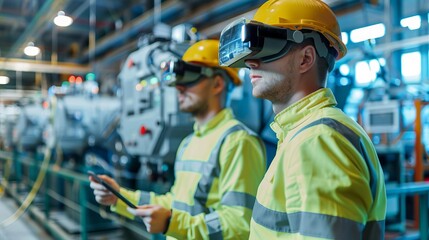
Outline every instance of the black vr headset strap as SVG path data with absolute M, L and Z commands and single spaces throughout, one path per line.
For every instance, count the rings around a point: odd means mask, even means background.
M 326 45 L 322 40 L 320 36 L 317 32 L 311 31 L 313 32 L 305 33 L 304 34 L 304 39 L 312 38 L 317 52 L 320 57 L 325 58 L 328 64 L 328 72 L 331 72 L 333 69 L 335 65 L 335 58 L 333 55 L 329 53 L 328 47 Z

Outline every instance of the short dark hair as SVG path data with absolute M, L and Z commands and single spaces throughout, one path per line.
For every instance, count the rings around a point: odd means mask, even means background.
M 320 54 L 316 54 L 316 59 L 318 75 L 319 82 L 320 86 L 325 86 L 329 65 L 327 59 L 319 56 L 319 55 Z M 298 43 L 294 43 L 291 47 L 290 51 L 293 51 L 297 49 L 301 49 L 305 47 L 310 45 L 314 47 L 316 49 L 313 38 L 308 38 L 303 41 L 304 42 Z M 328 49 L 333 48 L 329 46 L 329 42 L 323 35 L 318 33 L 320 36 L 324 44 L 327 45 Z M 330 49 L 329 53 L 330 55 L 332 51 Z M 316 52 L 317 53 L 317 49 Z

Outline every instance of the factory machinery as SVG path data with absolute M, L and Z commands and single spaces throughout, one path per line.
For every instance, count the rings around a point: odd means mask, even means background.
M 84 221 L 89 220 L 85 227 L 85 231 L 97 230 L 112 227 L 112 222 L 101 217 L 98 208 L 88 184 L 86 171 L 90 169 L 95 170 L 101 168 L 113 173 L 114 168 L 112 162 L 116 155 L 121 153 L 115 151 L 115 144 L 121 141 L 116 129 L 120 112 L 120 102 L 118 98 L 98 95 L 98 86 L 93 82 L 89 81 L 82 84 L 72 83 L 67 87 L 51 87 L 49 100 L 25 105 L 20 108 L 20 114 L 13 128 L 13 144 L 9 149 L 14 160 L 13 168 L 7 179 L 21 183 L 16 190 L 17 195 L 27 192 L 27 197 L 22 204 L 28 206 L 34 200 L 35 205 L 43 205 L 52 216 L 52 220 L 59 224 L 70 233 L 77 233 L 81 231 L 79 225 L 82 221 L 79 209 L 80 202 L 85 201 L 88 205 L 92 205 L 94 211 L 87 211 Z M 45 162 L 50 169 L 43 169 Z M 17 199 L 19 203 L 22 199 Z M 44 181 L 44 185 L 40 185 Z
M 406 230 L 410 227 L 421 229 L 415 235 L 420 239 L 428 239 L 428 199 L 429 184 L 423 182 L 429 180 L 429 158 L 428 154 L 429 146 L 424 146 L 423 142 L 429 143 L 429 108 L 425 107 L 429 102 L 429 92 L 423 91 L 409 91 L 413 86 L 406 86 L 400 81 L 386 81 L 384 68 L 381 66 L 378 79 L 370 86 L 364 90 L 364 95 L 359 106 L 358 121 L 368 133 L 374 144 L 383 169 L 386 183 L 387 193 L 386 231 L 405 238 L 410 237 Z
M 122 89 L 121 100 L 122 104 L 119 131 L 127 152 L 131 157 L 129 161 L 137 160 L 141 165 L 136 182 L 125 184 L 133 188 L 163 193 L 169 190 L 173 179 L 173 164 L 177 148 L 184 137 L 191 133 L 193 122 L 191 115 L 179 111 L 175 88 L 168 87 L 162 79 L 161 65 L 175 58 L 180 58 L 189 46 L 190 42 L 183 42 L 171 41 L 167 38 L 159 37 L 160 33 L 154 32 L 154 35 L 148 35 L 140 40 L 141 48 L 130 54 L 124 64 L 118 77 Z M 126 178 L 122 178 L 123 182 L 127 183 Z
M 14 145 L 13 140 L 13 130 L 19 117 L 21 110 L 18 106 L 12 105 L 8 106 L 4 106 L 2 105 L 0 109 L 0 145 L 1 149 L 9 150 L 13 148 Z

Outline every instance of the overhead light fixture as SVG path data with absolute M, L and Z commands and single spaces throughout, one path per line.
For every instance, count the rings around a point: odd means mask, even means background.
M 36 46 L 35 46 L 33 42 L 29 42 L 27 46 L 24 49 L 24 53 L 28 56 L 35 56 L 39 54 L 40 52 L 40 48 Z
M 9 83 L 9 77 L 7 76 L 0 75 L 0 85 L 4 85 Z
M 57 26 L 62 27 L 66 27 L 70 26 L 73 22 L 73 19 L 71 17 L 67 16 L 66 16 L 64 11 L 59 11 L 56 17 L 54 18 L 54 22 Z
M 350 32 L 350 40 L 354 43 L 365 41 L 369 39 L 373 39 L 380 38 L 384 36 L 386 31 L 385 24 L 383 23 L 379 23 L 377 24 L 355 29 Z

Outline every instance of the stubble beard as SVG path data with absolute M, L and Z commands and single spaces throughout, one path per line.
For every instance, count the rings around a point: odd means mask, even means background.
M 189 113 L 194 117 L 200 116 L 205 114 L 206 113 L 207 113 L 208 108 L 208 104 L 201 99 L 195 100 L 194 98 L 194 102 L 190 104 L 184 105 L 179 105 L 179 108 L 182 112 Z
M 290 84 L 285 81 L 285 77 L 283 74 L 265 71 L 257 71 L 257 70 L 253 72 L 263 77 L 253 85 L 253 89 L 252 93 L 254 97 L 266 99 L 274 103 L 274 102 L 278 101 L 279 96 L 286 91 L 290 91 Z

